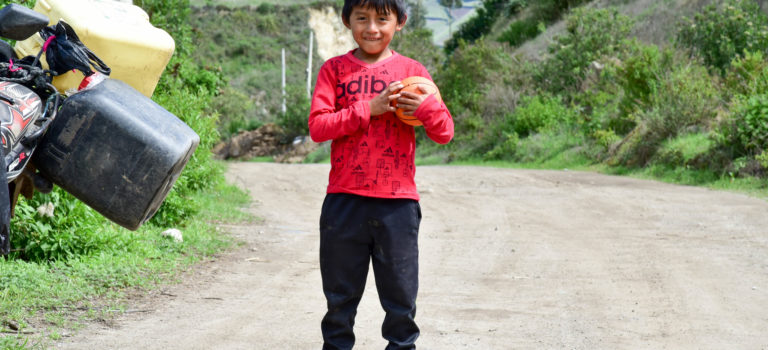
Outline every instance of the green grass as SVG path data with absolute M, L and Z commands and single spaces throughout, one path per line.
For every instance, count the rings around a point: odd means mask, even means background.
M 119 249 L 107 249 L 54 261 L 34 262 L 17 259 L 0 259 L 0 349 L 25 349 L 43 347 L 66 332 L 76 331 L 85 321 L 97 319 L 109 319 L 126 310 L 125 299 L 127 292 L 149 290 L 177 281 L 183 271 L 202 259 L 222 252 L 236 245 L 234 239 L 216 227 L 217 222 L 241 222 L 253 219 L 240 209 L 249 202 L 249 196 L 238 189 L 222 182 L 210 190 L 197 193 L 191 199 L 203 208 L 201 212 L 178 228 L 183 232 L 184 241 L 179 244 L 160 234 L 167 228 L 145 225 L 134 233 L 113 225 L 109 228 L 125 239 L 125 246 Z M 19 334 L 13 334 L 10 328 L 11 324 L 19 328 Z

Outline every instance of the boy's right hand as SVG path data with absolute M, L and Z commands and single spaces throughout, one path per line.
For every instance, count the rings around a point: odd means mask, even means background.
M 371 116 L 377 116 L 383 114 L 387 112 L 392 112 L 397 111 L 395 107 L 391 106 L 390 102 L 400 97 L 400 94 L 393 93 L 397 91 L 404 87 L 400 81 L 395 81 L 390 84 L 382 93 L 370 100 L 369 103 L 370 112 Z

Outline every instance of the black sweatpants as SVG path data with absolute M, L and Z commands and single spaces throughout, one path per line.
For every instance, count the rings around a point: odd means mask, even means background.
M 365 197 L 348 194 L 328 194 L 323 204 L 320 220 L 320 263 L 322 282 L 328 310 L 321 324 L 324 341 L 323 349 L 352 349 L 355 339 L 353 328 L 357 308 L 364 291 L 370 260 L 373 267 L 380 302 L 386 314 L 382 327 L 382 335 L 389 343 L 386 349 L 414 349 L 420 331 L 414 320 L 416 309 L 415 303 L 418 289 L 418 232 L 421 216 L 419 202 L 408 199 L 386 199 Z

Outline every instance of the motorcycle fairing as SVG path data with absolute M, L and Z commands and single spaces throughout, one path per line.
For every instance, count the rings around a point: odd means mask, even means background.
M 30 158 L 34 148 L 26 146 L 21 142 L 24 136 L 34 133 L 40 127 L 35 123 L 43 113 L 43 104 L 38 95 L 25 86 L 11 82 L 0 81 L 0 141 L 3 152 L 6 156 L 7 176 L 7 181 L 11 182 L 19 175 Z

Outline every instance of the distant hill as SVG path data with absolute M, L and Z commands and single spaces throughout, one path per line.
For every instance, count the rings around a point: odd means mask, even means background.
M 679 20 L 684 17 L 691 17 L 704 7 L 718 0 L 667 0 L 663 1 L 655 0 L 596 0 L 585 6 L 596 8 L 616 7 L 622 13 L 636 20 L 634 34 L 642 41 L 662 46 L 668 45 L 676 32 L 676 26 Z M 544 52 L 554 36 L 564 31 L 564 23 L 561 21 L 550 25 L 544 33 L 520 46 L 516 51 L 530 58 L 534 58 Z M 768 13 L 768 0 L 755 0 L 764 12 Z M 505 29 L 510 24 L 502 25 L 496 26 Z M 501 33 L 493 33 L 490 37 L 495 37 Z M 513 19 L 507 19 L 508 23 Z
M 482 6 L 481 0 L 465 0 L 462 7 L 451 11 L 454 19 L 453 23 L 450 23 L 450 18 L 443 7 L 439 4 L 437 0 L 424 0 L 424 5 L 426 9 L 426 13 L 427 27 L 433 31 L 433 41 L 437 46 L 442 46 L 444 41 L 450 38 L 451 32 L 457 28 L 474 14 L 477 7 Z M 190 5 L 200 7 L 207 5 L 224 5 L 229 7 L 252 6 L 256 6 L 263 3 L 280 4 L 285 5 L 307 3 L 313 2 L 306 0 L 191 0 Z

